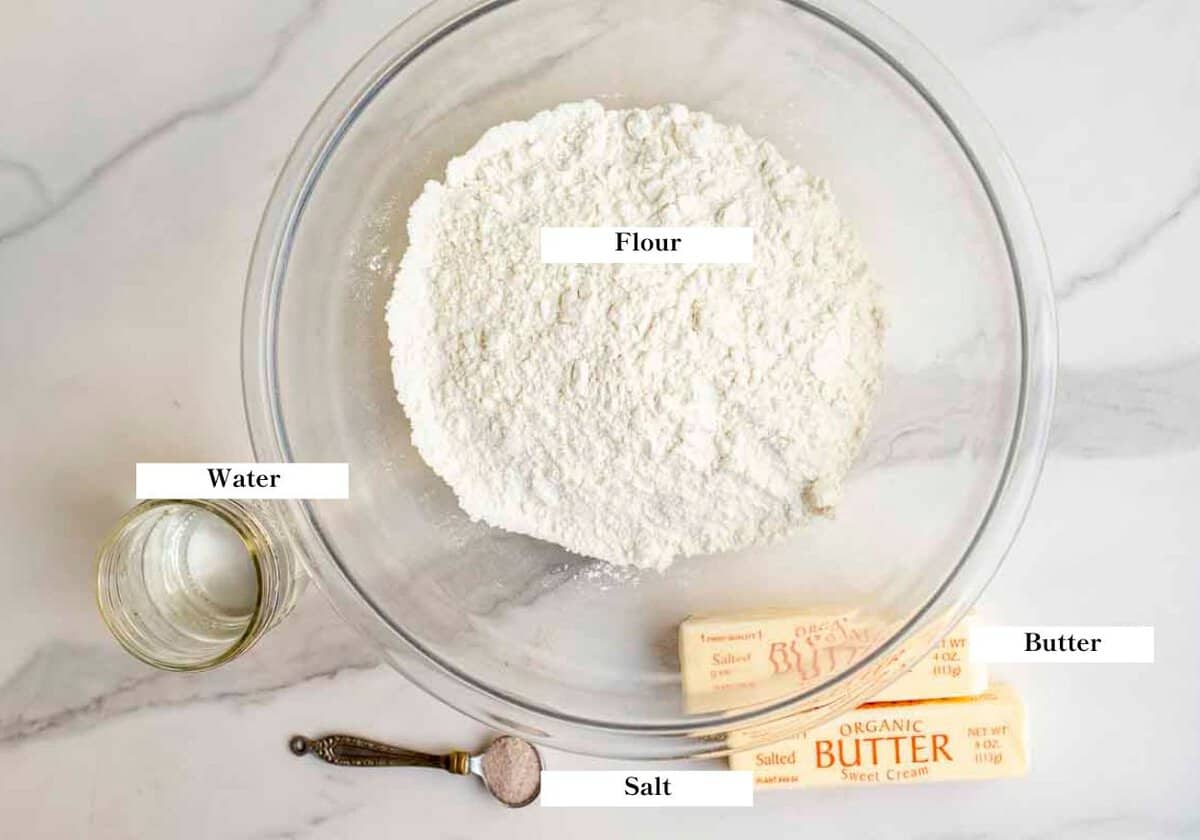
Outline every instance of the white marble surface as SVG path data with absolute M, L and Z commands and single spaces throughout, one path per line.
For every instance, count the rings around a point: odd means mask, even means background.
M 1031 516 L 982 607 L 997 622 L 1155 624 L 1159 659 L 1154 666 L 1009 667 L 1031 708 L 1034 770 L 1026 780 L 985 784 L 762 794 L 754 811 L 502 811 L 468 783 L 437 775 L 340 771 L 290 758 L 283 746 L 288 733 L 338 727 L 440 748 L 484 742 L 484 731 L 384 667 L 311 590 L 294 617 L 240 662 L 198 678 L 154 672 L 130 660 L 109 640 L 92 604 L 91 554 L 109 524 L 131 503 L 133 461 L 247 458 L 239 388 L 238 321 L 244 271 L 260 211 L 291 141 L 340 72 L 412 6 L 405 0 L 350 4 L 280 0 L 270 3 L 51 0 L 0 9 L 0 282 L 0 389 L 0 531 L 7 539 L 0 566 L 0 815 L 13 837 L 470 837 L 730 835 L 884 838 L 1179 838 L 1200 836 L 1195 766 L 1200 756 L 1200 572 L 1200 347 L 1197 255 L 1200 227 L 1200 7 L 1192 0 L 1011 0 L 1005 3 L 887 0 L 885 8 L 938 52 L 989 114 L 1022 173 L 1043 224 L 1059 290 L 1062 367 L 1052 450 Z M 608 767 L 606 762 L 552 753 L 555 768 Z

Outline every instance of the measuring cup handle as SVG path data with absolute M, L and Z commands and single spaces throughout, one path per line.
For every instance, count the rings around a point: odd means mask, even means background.
M 335 734 L 313 739 L 296 734 L 289 741 L 289 748 L 295 755 L 300 756 L 310 753 L 329 763 L 342 766 L 371 767 L 421 767 L 440 768 L 459 775 L 465 775 L 468 771 L 469 753 L 457 751 L 444 755 L 435 755 L 407 749 L 350 735 Z

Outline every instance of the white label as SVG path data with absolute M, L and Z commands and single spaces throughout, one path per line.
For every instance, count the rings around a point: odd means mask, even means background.
M 749 807 L 753 805 L 753 771 L 623 771 L 542 771 L 540 800 L 542 807 Z
M 541 259 L 543 263 L 564 264 L 570 263 L 741 264 L 753 262 L 753 229 L 748 227 L 543 227 L 540 234 Z
M 347 463 L 137 463 L 136 468 L 136 499 L 347 499 L 349 495 L 349 468 Z
M 999 663 L 1025 663 L 1048 662 L 1077 663 L 1154 663 L 1154 627 L 1145 626 L 974 626 L 970 631 L 969 657 L 972 662 Z

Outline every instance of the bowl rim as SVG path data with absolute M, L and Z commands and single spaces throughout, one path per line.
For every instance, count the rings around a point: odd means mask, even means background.
M 1020 527 L 1033 496 L 1048 441 L 1056 378 L 1057 340 L 1052 280 L 1043 242 L 1028 196 L 993 130 L 951 73 L 899 24 L 863 0 L 775 0 L 810 15 L 848 35 L 885 64 L 923 100 L 944 125 L 971 166 L 991 206 L 1011 264 L 1021 338 L 1021 384 L 1005 465 L 975 534 L 943 582 L 903 624 L 868 656 L 829 680 L 797 694 L 743 712 L 692 716 L 677 723 L 633 723 L 595 720 L 554 710 L 476 680 L 428 649 L 390 618 L 357 583 L 330 546 L 310 503 L 284 501 L 306 568 L 343 618 L 372 640 L 392 665 L 429 694 L 485 724 L 570 751 L 630 758 L 673 758 L 721 755 L 728 752 L 724 739 L 733 730 L 751 728 L 760 735 L 742 746 L 774 740 L 797 729 L 802 712 L 826 720 L 884 687 L 878 683 L 844 692 L 853 677 L 890 658 L 901 663 L 893 678 L 926 654 L 964 615 L 999 568 Z M 241 361 L 245 413 L 255 459 L 265 462 L 294 461 L 279 407 L 275 348 L 282 286 L 298 223 L 322 170 L 357 118 L 386 84 L 428 48 L 484 15 L 523 0 L 434 0 L 392 29 L 353 66 L 326 97 L 300 135 L 278 177 L 260 222 L 248 272 L 243 309 Z M 932 628 L 923 645 L 905 648 L 903 643 Z M 394 646 L 397 636 L 408 648 Z

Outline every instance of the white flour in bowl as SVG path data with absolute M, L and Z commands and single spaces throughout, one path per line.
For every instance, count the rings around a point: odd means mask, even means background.
M 664 568 L 676 557 L 740 548 L 771 541 L 833 507 L 861 443 L 880 380 L 883 329 L 877 291 L 854 233 L 841 216 L 826 182 L 786 162 L 771 144 L 677 104 L 644 110 L 606 110 L 595 102 L 569 104 L 490 129 L 466 154 L 449 162 L 444 183 L 429 182 L 409 212 L 409 239 L 387 312 L 396 389 L 411 421 L 413 442 L 431 468 L 450 484 L 467 514 L 501 528 L 553 541 L 573 551 L 619 564 Z M 622 226 L 747 225 L 755 231 L 753 265 L 543 265 L 539 258 L 541 226 Z

